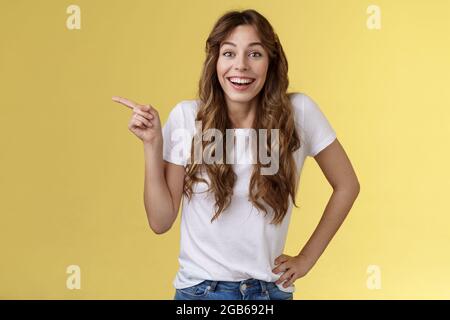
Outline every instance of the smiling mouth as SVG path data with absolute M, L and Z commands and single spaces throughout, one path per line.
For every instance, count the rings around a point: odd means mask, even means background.
M 255 82 L 255 79 L 251 79 L 251 82 L 241 83 L 230 81 L 232 80 L 230 79 L 234 77 L 230 77 L 226 78 L 234 88 L 243 90 L 244 89 L 248 88 L 251 84 Z

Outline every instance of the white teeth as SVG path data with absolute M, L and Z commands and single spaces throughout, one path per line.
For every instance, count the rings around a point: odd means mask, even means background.
M 234 78 L 230 78 L 230 81 L 234 83 L 245 84 L 250 83 L 254 81 L 253 79 L 248 79 Z

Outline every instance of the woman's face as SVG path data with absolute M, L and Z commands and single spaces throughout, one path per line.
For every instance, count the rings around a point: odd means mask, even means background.
M 263 48 L 258 35 L 254 27 L 250 25 L 240 25 L 234 29 L 230 35 L 221 44 L 217 66 L 217 76 L 225 94 L 226 99 L 229 101 L 244 103 L 251 101 L 260 91 L 264 85 L 269 63 L 269 59 L 267 51 Z M 247 82 L 251 80 L 251 84 L 236 85 L 231 82 Z

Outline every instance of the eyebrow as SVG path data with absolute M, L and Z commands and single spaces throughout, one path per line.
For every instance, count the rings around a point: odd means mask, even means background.
M 259 46 L 263 47 L 262 43 L 260 42 L 253 42 L 249 44 L 248 47 L 259 45 Z M 236 44 L 232 42 L 230 42 L 226 41 L 222 43 L 221 48 L 224 45 L 228 44 L 236 47 Z

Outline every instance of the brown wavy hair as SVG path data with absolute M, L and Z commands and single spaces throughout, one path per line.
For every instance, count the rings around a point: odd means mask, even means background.
M 202 122 L 202 131 L 212 128 L 220 130 L 224 136 L 227 128 L 232 128 L 227 112 L 223 89 L 220 85 L 216 70 L 221 42 L 239 25 L 251 25 L 256 29 L 263 45 L 269 54 L 269 64 L 265 83 L 257 97 L 258 105 L 253 128 L 263 128 L 268 130 L 266 145 L 270 145 L 270 129 L 279 129 L 279 168 L 277 173 L 273 175 L 261 175 L 260 171 L 263 166 L 258 160 L 253 166 L 253 170 L 249 186 L 249 199 L 256 208 L 268 214 L 268 209 L 265 204 L 272 208 L 274 215 L 271 223 L 277 224 L 281 223 L 288 209 L 290 196 L 294 206 L 298 207 L 295 202 L 297 183 L 297 172 L 293 152 L 300 147 L 300 139 L 294 123 L 293 110 L 290 98 L 291 93 L 287 93 L 288 83 L 288 63 L 282 47 L 277 35 L 266 18 L 256 11 L 251 9 L 242 11 L 229 11 L 219 18 L 206 41 L 206 57 L 199 83 L 198 94 L 200 103 L 196 119 Z M 211 224 L 230 204 L 236 177 L 232 167 L 224 161 L 220 161 L 210 164 L 198 163 L 191 161 L 186 168 L 185 180 L 183 193 L 191 200 L 193 192 L 193 183 L 206 182 L 209 186 L 208 192 L 213 192 L 215 200 L 215 213 L 211 220 Z M 207 174 L 211 184 L 197 175 L 204 170 Z M 204 150 L 211 141 L 203 141 L 201 136 L 197 141 L 202 144 Z M 194 159 L 195 146 L 193 137 L 190 159 Z M 222 153 L 223 159 L 227 156 L 225 146 Z M 255 144 L 259 146 L 259 141 Z

